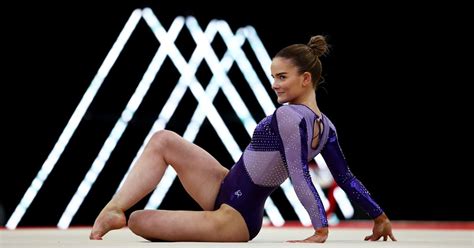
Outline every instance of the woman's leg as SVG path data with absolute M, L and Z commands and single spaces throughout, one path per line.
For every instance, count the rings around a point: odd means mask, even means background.
M 197 203 L 205 210 L 213 210 L 216 197 L 223 179 L 229 170 L 223 166 L 213 157 L 207 152 L 198 146 L 191 143 L 175 133 L 167 130 L 163 130 L 155 133 L 147 144 L 143 152 L 126 179 L 122 187 L 113 197 L 100 213 L 95 221 L 90 237 L 92 239 L 99 239 L 109 231 L 113 229 L 117 229 L 126 226 L 126 221 L 124 212 L 135 204 L 154 189 L 160 181 L 168 165 L 171 165 L 175 170 L 182 184 L 186 190 Z
M 222 204 L 218 210 L 212 211 L 178 211 L 156 210 L 140 210 L 132 213 L 129 220 L 129 227 L 132 232 L 146 239 L 153 241 L 196 241 L 219 242 L 247 242 L 249 239 L 249 233 L 245 222 L 239 212 L 226 204 Z

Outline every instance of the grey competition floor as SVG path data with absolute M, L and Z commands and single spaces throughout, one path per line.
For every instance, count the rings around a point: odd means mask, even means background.
M 99 248 L 108 247 L 174 247 L 178 248 L 185 247 L 193 248 L 198 247 L 269 247 L 273 248 L 286 247 L 304 247 L 315 246 L 340 248 L 345 247 L 381 247 L 385 248 L 396 247 L 412 247 L 416 248 L 429 247 L 447 247 L 451 248 L 464 247 L 474 248 L 474 229 L 416 229 L 408 228 L 394 229 L 394 234 L 399 241 L 395 242 L 387 241 L 369 242 L 363 241 L 363 237 L 370 233 L 370 228 L 358 227 L 330 228 L 330 235 L 325 244 L 297 244 L 285 242 L 294 239 L 302 239 L 312 234 L 312 228 L 296 227 L 286 227 L 282 228 L 264 227 L 254 240 L 247 243 L 206 243 L 184 242 L 169 242 L 153 243 L 136 236 L 126 228 L 110 232 L 102 241 L 88 241 L 89 228 L 71 228 L 67 230 L 61 230 L 53 228 L 25 228 L 13 230 L 0 229 L 0 248 L 61 247 L 95 247 Z

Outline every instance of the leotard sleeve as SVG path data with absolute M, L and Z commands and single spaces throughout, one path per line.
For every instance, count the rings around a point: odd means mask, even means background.
M 307 211 L 311 219 L 312 224 L 315 229 L 328 226 L 325 210 L 319 195 L 315 187 L 312 182 L 308 166 L 308 135 L 306 123 L 303 117 L 289 106 L 282 106 L 277 109 L 276 116 L 278 131 L 281 138 L 282 146 L 281 151 L 283 159 L 287 165 L 289 177 L 295 190 L 297 196 L 300 201 Z
M 351 201 L 355 203 L 372 218 L 377 217 L 384 212 L 377 203 L 372 198 L 369 192 L 359 180 L 351 173 L 339 144 L 336 131 L 334 127 L 331 127 L 328 139 L 321 153 L 336 182 L 344 191 L 347 194 Z

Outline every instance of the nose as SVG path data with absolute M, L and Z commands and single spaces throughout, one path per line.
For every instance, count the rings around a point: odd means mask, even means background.
M 275 79 L 272 84 L 272 89 L 275 90 L 279 88 L 279 86 L 277 82 L 276 81 Z

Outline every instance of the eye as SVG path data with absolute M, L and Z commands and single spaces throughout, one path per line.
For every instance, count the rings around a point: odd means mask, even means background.
M 287 77 L 283 75 L 279 75 L 278 78 L 281 80 L 283 80 Z

